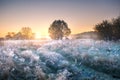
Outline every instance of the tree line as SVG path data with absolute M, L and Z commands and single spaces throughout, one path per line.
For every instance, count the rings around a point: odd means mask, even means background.
M 104 20 L 100 23 L 96 25 L 95 24 L 94 30 L 98 32 L 100 34 L 101 38 L 101 39 L 106 40 L 119 40 L 120 38 L 120 16 L 116 17 L 118 18 L 114 18 L 110 21 L 106 20 Z
M 98 35 L 99 33 L 100 39 L 107 40 L 120 40 L 120 16 L 116 18 L 115 18 L 110 21 L 106 20 L 104 20 L 100 23 L 96 24 L 94 28 L 95 32 L 97 32 Z M 49 37 L 50 35 L 51 39 L 57 40 L 65 38 L 66 39 L 68 39 L 68 37 L 71 33 L 71 32 L 70 28 L 69 28 L 67 23 L 63 20 L 55 20 L 55 22 L 54 20 L 48 29 Z M 8 32 L 8 34 L 4 37 L 7 39 L 34 39 L 35 37 L 35 33 L 33 33 L 31 28 L 29 27 L 25 27 L 21 28 L 21 30 L 17 33 L 12 32 Z
M 50 38 L 55 40 L 62 39 L 63 39 L 64 36 L 65 39 L 69 39 L 66 37 L 69 36 L 71 32 L 71 31 L 68 27 L 67 23 L 63 20 L 57 20 L 53 21 L 53 22 L 50 26 L 48 30 L 49 36 L 52 37 Z M 16 39 L 16 40 L 20 39 L 24 40 L 23 39 L 31 40 L 29 39 L 35 39 L 35 33 L 33 33 L 31 28 L 29 27 L 22 27 L 20 31 L 18 33 L 12 32 L 8 32 L 6 36 L 5 35 L 5 39 Z
M 102 22 L 95 25 L 94 29 L 95 31 L 93 32 L 99 36 L 99 39 L 106 40 L 116 40 L 114 41 L 119 40 L 120 40 L 120 16 L 116 17 L 118 18 L 114 18 L 110 21 L 106 20 L 103 20 Z M 55 20 L 51 25 L 48 30 L 49 33 L 51 38 L 54 39 L 63 39 L 63 37 L 67 39 L 67 36 L 69 36 L 71 32 L 70 28 L 68 28 L 68 26 L 66 22 L 62 20 Z M 93 35 L 94 37 L 94 34 Z
M 22 39 L 20 40 L 27 39 L 34 39 L 34 35 L 36 35 L 31 31 L 33 30 L 29 27 L 22 27 L 20 31 L 18 33 L 12 32 L 8 32 L 6 36 L 5 35 L 5 39 L 15 39 L 17 40 Z

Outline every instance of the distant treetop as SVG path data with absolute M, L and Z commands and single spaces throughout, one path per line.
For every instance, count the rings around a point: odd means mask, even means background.
M 57 20 L 53 21 L 53 22 L 50 26 L 48 30 L 48 32 L 51 38 L 54 39 L 59 40 L 57 39 L 62 39 L 64 36 L 66 39 L 68 35 L 69 36 L 71 32 L 71 31 L 68 27 L 67 23 L 63 20 Z

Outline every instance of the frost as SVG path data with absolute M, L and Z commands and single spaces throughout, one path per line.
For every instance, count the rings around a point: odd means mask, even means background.
M 67 78 L 70 74 L 70 72 L 69 71 L 65 69 L 64 71 L 59 73 L 58 75 L 57 73 L 57 76 L 56 80 L 67 80 Z
M 119 80 L 120 78 L 120 41 L 116 42 L 108 41 L 109 42 L 103 41 L 97 41 L 90 39 L 77 39 L 75 40 L 57 40 L 50 41 L 30 40 L 10 40 L 1 42 L 0 49 L 0 80 Z
M 39 60 L 39 56 L 35 55 L 31 50 L 26 50 L 21 52 L 21 56 L 25 58 L 30 58 L 31 60 L 35 60 L 35 61 Z

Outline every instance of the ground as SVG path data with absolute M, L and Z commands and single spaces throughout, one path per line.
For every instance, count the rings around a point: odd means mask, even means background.
M 73 40 L 13 40 L 1 41 L 0 44 L 0 80 L 120 80 L 120 42 L 104 41 L 97 41 L 90 39 L 77 39 Z

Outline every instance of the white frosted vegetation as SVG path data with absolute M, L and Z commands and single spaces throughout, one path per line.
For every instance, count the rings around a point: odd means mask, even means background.
M 116 42 L 108 41 L 109 42 L 101 41 L 96 41 L 89 39 L 79 39 L 75 40 L 61 40 L 55 41 L 57 40 L 51 41 L 45 41 L 33 40 L 29 41 L 25 40 L 24 41 L 20 40 L 16 40 L 16 41 L 13 40 L 1 42 L 0 49 L 0 80 L 48 80 L 96 80 L 119 80 L 120 76 L 120 42 Z

